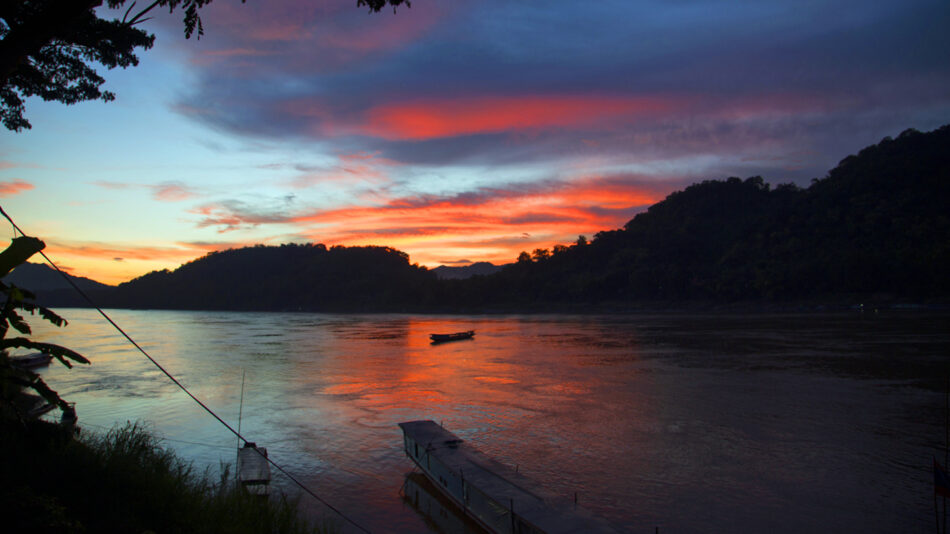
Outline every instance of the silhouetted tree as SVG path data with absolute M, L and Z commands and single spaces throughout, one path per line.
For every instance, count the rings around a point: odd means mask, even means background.
M 136 66 L 139 62 L 134 50 L 152 48 L 155 36 L 137 27 L 153 9 L 182 10 L 185 37 L 190 38 L 196 31 L 199 38 L 203 33 L 203 25 L 198 10 L 213 0 L 157 0 L 135 12 L 136 2 L 131 2 L 122 19 L 107 20 L 99 17 L 95 10 L 104 4 L 113 9 L 125 6 L 127 0 L 4 0 L 0 4 L 0 118 L 7 129 L 18 131 L 32 127 L 24 115 L 24 97 L 39 96 L 45 100 L 71 104 L 91 100 L 111 101 L 116 97 L 112 92 L 100 90 L 104 80 L 91 65 L 95 62 L 108 68 Z M 394 6 L 410 2 L 403 0 L 357 0 L 357 6 L 366 6 L 374 13 L 388 4 Z
M 549 258 L 551 254 L 548 249 L 537 248 L 532 253 L 532 257 L 535 262 L 540 262 L 545 260 Z

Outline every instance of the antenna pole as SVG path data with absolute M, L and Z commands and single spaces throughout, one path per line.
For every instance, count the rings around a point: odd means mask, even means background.
M 246 369 L 242 369 L 242 382 L 239 409 L 238 434 L 240 434 L 241 430 L 241 425 L 243 410 L 243 403 L 245 383 Z M 241 437 L 238 438 L 237 449 L 239 450 L 241 447 Z M 239 466 L 235 471 L 236 479 L 239 475 Z
M 945 467 L 948 463 L 948 459 L 950 459 L 950 374 L 948 374 L 945 389 L 945 444 Z M 947 534 L 947 499 L 945 495 L 943 498 L 943 533 Z

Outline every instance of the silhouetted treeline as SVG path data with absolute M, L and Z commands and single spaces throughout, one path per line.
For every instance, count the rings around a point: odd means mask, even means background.
M 526 252 L 498 273 L 461 280 L 438 280 L 433 272 L 410 264 L 406 254 L 386 247 L 325 247 L 321 245 L 261 246 L 210 254 L 173 271 L 154 272 L 120 286 L 111 295 L 103 294 L 108 305 L 151 308 L 286 309 L 341 311 L 444 311 L 576 309 L 698 302 L 785 302 L 809 300 L 859 303 L 867 299 L 923 302 L 950 298 L 950 125 L 926 134 L 910 130 L 842 160 L 828 175 L 805 189 L 789 184 L 772 187 L 760 177 L 701 182 L 674 193 L 628 222 L 623 229 L 601 232 L 588 242 L 583 236 L 574 244 Z
M 846 158 L 824 178 L 803 189 L 789 183 L 772 188 L 760 177 L 703 182 L 674 193 L 628 222 L 623 229 L 599 233 L 592 242 L 524 255 L 495 278 L 456 284 L 455 291 L 488 306 L 491 301 L 599 303 L 705 301 L 781 301 L 828 298 L 927 299 L 950 296 L 950 125 L 926 134 L 910 130 Z
M 96 293 L 95 298 L 110 307 L 173 309 L 286 310 L 330 311 L 374 311 L 378 309 L 397 310 L 425 295 L 435 280 L 435 274 L 422 267 L 410 264 L 405 253 L 386 247 L 326 247 L 321 244 L 298 245 L 288 244 L 279 246 L 257 246 L 212 253 L 184 265 L 174 271 L 156 271 L 120 285 L 112 291 Z

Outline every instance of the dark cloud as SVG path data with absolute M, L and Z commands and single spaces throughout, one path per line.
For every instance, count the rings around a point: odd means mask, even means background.
M 473 4 L 421 3 L 394 16 L 296 0 L 273 6 L 212 4 L 207 11 L 208 34 L 194 51 L 198 83 L 181 98 L 176 111 L 216 128 L 239 135 L 293 141 L 330 141 L 338 150 L 376 152 L 394 161 L 415 165 L 479 165 L 500 166 L 607 157 L 657 168 L 676 166 L 664 174 L 685 175 L 691 168 L 707 177 L 760 174 L 770 180 L 802 183 L 822 175 L 847 153 L 911 126 L 925 131 L 950 121 L 950 31 L 950 4 L 942 0 L 894 0 L 875 2 L 766 1 L 753 3 L 698 1 L 515 2 L 495 0 Z M 655 116 L 635 116 L 623 122 L 561 123 L 555 121 L 534 127 L 442 128 L 443 136 L 397 138 L 396 131 L 367 129 L 373 111 L 387 106 L 432 101 L 464 102 L 476 98 L 578 97 L 665 98 L 677 104 Z

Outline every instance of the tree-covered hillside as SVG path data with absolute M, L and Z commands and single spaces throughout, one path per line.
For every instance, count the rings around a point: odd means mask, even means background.
M 628 222 L 623 229 L 599 233 L 592 242 L 554 250 L 551 255 L 534 254 L 498 275 L 503 292 L 485 296 L 486 300 L 508 294 L 522 302 L 579 300 L 584 302 L 785 300 L 860 297 L 925 299 L 950 296 L 950 281 L 945 273 L 950 262 L 950 125 L 926 134 L 910 130 L 842 160 L 836 168 L 804 190 L 788 183 L 773 188 L 760 177 L 703 182 L 674 193 Z
M 156 271 L 118 286 L 113 294 L 104 297 L 111 306 L 177 309 L 291 310 L 326 310 L 371 311 L 381 308 L 397 309 L 405 303 L 416 301 L 435 280 L 434 274 L 421 267 L 410 265 L 406 254 L 387 247 L 326 247 L 321 244 L 299 245 L 290 244 L 274 247 L 258 246 L 212 253 L 182 266 L 174 271 Z

